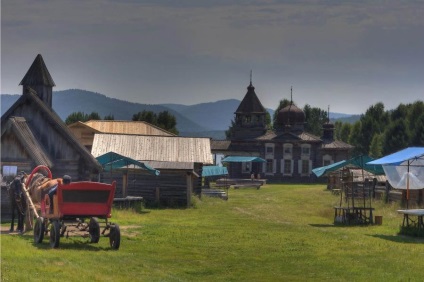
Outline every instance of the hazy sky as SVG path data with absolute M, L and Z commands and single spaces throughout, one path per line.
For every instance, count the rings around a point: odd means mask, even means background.
M 189 0 L 185 1 L 157 0 L 140 1 L 134 0 L 119 1 L 81 0 L 68 1 L 54 0 L 2 0 L 1 5 L 1 94 L 14 94 L 23 92 L 18 85 L 38 53 L 42 55 L 56 84 L 55 91 L 75 88 L 93 91 L 128 101 L 150 104 L 167 103 L 193 104 L 233 98 L 242 100 L 247 90 L 250 70 L 253 70 L 253 85 L 264 106 L 275 109 L 279 100 L 290 97 L 290 87 L 293 86 L 293 97 L 298 106 L 309 105 L 326 109 L 329 104 L 332 112 L 362 113 L 371 105 L 382 100 L 388 110 L 400 104 L 424 99 L 424 1 L 402 0 L 372 1 L 250 0 Z

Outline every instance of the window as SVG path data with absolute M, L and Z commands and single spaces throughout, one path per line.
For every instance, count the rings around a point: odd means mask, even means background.
M 302 159 L 298 161 L 298 173 L 302 176 L 310 176 L 312 168 L 312 161 L 308 159 Z
M 334 163 L 334 162 L 331 156 L 327 154 L 323 156 L 323 166 L 326 166 Z
M 273 153 L 273 147 L 267 146 L 266 149 L 266 153 Z
M 288 159 L 285 159 L 283 165 L 283 174 L 286 175 L 291 175 L 292 173 L 292 160 Z
M 302 166 L 301 173 L 304 174 L 309 174 L 309 160 L 302 160 Z
M 284 157 L 287 158 L 291 158 L 292 154 L 292 150 L 293 146 L 292 144 L 285 144 L 283 145 L 283 149 Z
M 309 144 L 305 144 L 301 146 L 301 152 L 302 156 L 309 156 L 310 154 L 310 149 L 311 149 Z
M 245 117 L 246 121 L 246 123 L 250 123 L 251 121 L 251 116 L 249 115 Z
M 273 160 L 271 159 L 267 159 L 266 162 L 267 160 L 266 165 L 266 173 L 273 173 Z
M 251 170 L 251 162 L 242 162 L 242 173 L 246 174 L 244 173 L 246 173 L 250 174 Z

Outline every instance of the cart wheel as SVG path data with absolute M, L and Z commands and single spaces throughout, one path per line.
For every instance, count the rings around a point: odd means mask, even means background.
M 98 220 L 96 217 L 91 217 L 89 224 L 89 232 L 91 243 L 98 243 L 100 238 L 100 228 Z
M 50 246 L 53 248 L 58 248 L 59 244 L 60 236 L 60 224 L 58 220 L 54 220 L 51 222 L 50 233 Z
M 118 225 L 116 224 L 112 226 L 111 225 L 109 237 L 110 243 L 110 247 L 113 249 L 119 249 L 120 245 L 120 230 Z
M 41 243 L 44 237 L 45 228 L 44 221 L 43 217 L 38 217 L 36 220 L 36 222 L 34 228 L 34 243 L 37 244 Z

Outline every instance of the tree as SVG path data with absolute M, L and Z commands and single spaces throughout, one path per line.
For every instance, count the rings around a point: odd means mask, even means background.
M 177 124 L 175 116 L 174 116 L 167 111 L 159 112 L 159 114 L 153 113 L 155 112 L 143 110 L 142 112 L 138 112 L 137 114 L 134 114 L 132 120 L 135 121 L 144 121 L 168 131 L 177 135 L 179 133 L 176 127 Z
M 374 134 L 374 135 L 371 141 L 370 148 L 368 155 L 373 158 L 379 158 L 383 156 L 383 134 Z
M 383 145 L 384 154 L 390 154 L 394 152 L 398 151 L 408 146 L 409 142 L 409 135 L 407 125 L 405 119 L 398 119 L 391 123 L 388 127 L 385 133 L 385 139 Z
M 100 115 L 96 112 L 93 112 L 87 116 L 87 120 L 101 120 L 101 119 Z
M 92 112 L 92 113 L 88 115 L 82 112 L 72 112 L 65 120 L 65 124 L 69 125 L 78 121 L 85 122 L 89 120 L 102 120 L 97 112 Z
M 327 111 L 314 107 L 309 106 L 311 105 L 306 104 L 303 110 L 305 114 L 305 131 L 306 131 L 318 136 L 322 136 L 323 130 L 323 126 L 328 120 L 328 115 Z
M 383 103 L 379 102 L 369 107 L 364 115 L 362 115 L 360 119 L 361 123 L 361 130 L 358 141 L 357 147 L 358 151 L 362 154 L 367 154 L 370 150 L 370 146 L 372 139 L 375 134 L 379 134 L 383 133 L 386 126 L 388 124 L 389 118 L 388 114 L 385 112 Z
M 340 131 L 340 136 L 338 140 L 340 140 L 347 143 L 349 142 L 349 137 L 352 130 L 352 125 L 348 123 L 343 123 L 343 124 Z
M 87 121 L 86 118 L 86 114 L 85 114 L 82 112 L 72 112 L 65 120 L 65 124 L 69 125 L 70 124 L 74 123 L 78 121 L 82 121 L 83 122 Z
M 107 114 L 104 118 L 104 120 L 114 120 L 114 115 L 110 114 L 108 116 Z
M 232 121 L 231 119 L 231 124 L 228 129 L 228 130 L 225 131 L 226 139 L 231 139 L 232 135 L 233 136 L 235 129 L 234 129 L 236 124 L 235 123 L 234 118 Z
M 414 124 L 414 131 L 411 132 L 411 145 L 414 146 L 424 146 L 424 112 L 422 112 L 415 121 Z
M 349 137 L 349 141 L 348 143 L 354 146 L 355 146 L 353 153 L 355 155 L 359 155 L 361 154 L 360 145 L 361 124 L 361 123 L 362 122 L 358 121 L 353 124 Z
M 141 112 L 136 113 L 138 114 L 134 114 L 132 120 L 135 121 L 144 121 L 154 125 L 158 124 L 157 123 L 157 117 L 155 113 L 151 111 L 148 111 L 144 110 Z
M 160 112 L 157 117 L 157 126 L 164 129 L 177 135 L 178 134 L 178 130 L 176 128 L 177 123 L 176 120 L 175 116 L 171 115 L 168 111 L 162 111 L 164 112 Z

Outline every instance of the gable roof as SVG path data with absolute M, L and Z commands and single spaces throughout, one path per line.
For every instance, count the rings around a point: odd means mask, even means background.
M 207 164 L 212 164 L 213 162 L 209 138 L 194 138 L 171 136 L 157 136 L 135 135 L 113 134 L 107 134 L 95 133 L 91 154 L 96 157 L 111 151 L 138 161 L 155 161 L 178 162 L 193 162 Z
M 55 84 L 47 68 L 41 55 L 39 54 L 38 54 L 35 59 L 31 66 L 20 83 L 19 85 L 28 86 L 40 85 L 51 86 L 55 86 Z
M 86 161 L 93 165 L 93 166 L 99 170 L 103 169 L 97 161 L 85 148 L 76 138 L 57 114 L 51 109 L 38 97 L 36 92 L 29 87 L 26 87 L 22 96 L 2 115 L 1 119 L 2 135 L 4 134 L 3 128 L 6 124 L 9 119 L 13 116 L 13 114 L 19 107 L 28 102 L 32 105 L 37 108 L 37 111 L 41 113 L 48 121 L 52 128 L 58 131 L 64 138 L 68 142 L 69 142 L 82 157 Z M 27 129 L 32 131 L 30 127 Z M 42 147 L 42 143 L 40 146 Z
M 91 120 L 84 123 L 87 126 L 94 129 L 98 132 L 106 133 L 125 134 L 148 135 L 175 136 L 177 135 L 158 127 L 144 121 L 127 121 L 105 120 Z
M 31 157 L 36 165 L 44 165 L 52 168 L 53 163 L 50 158 L 42 148 L 41 144 L 37 140 L 28 126 L 26 119 L 22 117 L 12 117 L 6 123 L 4 129 L 2 126 L 2 135 L 6 131 L 10 129 L 15 133 L 17 139 L 25 149 L 25 150 Z
M 300 141 L 315 142 L 317 143 L 322 141 L 319 137 L 304 131 L 298 131 L 286 132 L 278 133 L 272 130 L 268 130 L 265 134 L 256 138 L 256 140 L 266 140 L 273 141 L 271 140 L 279 141 L 283 140 L 290 141 Z
M 255 88 L 250 81 L 250 85 L 247 88 L 248 90 L 245 96 L 237 109 L 235 113 L 237 114 L 250 113 L 266 113 L 266 110 L 261 103 L 254 90 Z

